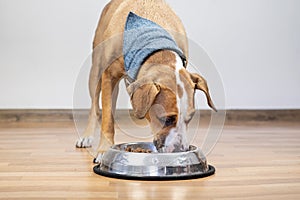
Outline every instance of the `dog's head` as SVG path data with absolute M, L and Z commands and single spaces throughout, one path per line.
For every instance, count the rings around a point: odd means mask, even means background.
M 150 57 L 141 69 L 143 71 L 141 76 L 127 88 L 128 92 L 131 97 L 131 101 L 135 116 L 140 119 L 146 118 L 149 122 L 154 136 L 154 143 L 159 152 L 176 152 L 188 150 L 188 143 L 186 139 L 186 134 L 187 126 L 195 113 L 194 98 L 195 90 L 202 90 L 206 96 L 208 105 L 215 110 L 214 106 L 211 99 L 206 81 L 203 77 L 198 74 L 190 73 L 183 67 L 183 63 L 179 56 L 172 52 L 168 51 L 157 53 Z

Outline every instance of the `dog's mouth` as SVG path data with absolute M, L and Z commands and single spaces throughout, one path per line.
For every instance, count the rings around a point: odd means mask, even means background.
M 159 139 L 155 139 L 154 138 L 153 143 L 159 153 L 163 153 L 165 149 L 165 145 L 164 144 L 165 138 L 157 138 Z
M 176 128 L 173 128 L 170 130 L 168 135 L 163 135 L 163 134 L 157 137 L 153 140 L 153 143 L 159 153 L 168 153 L 185 152 L 189 150 L 189 143 L 188 143 L 186 138 L 185 135 Z
M 157 152 L 162 153 L 170 153 L 181 152 L 185 152 L 189 150 L 189 145 L 187 144 L 183 144 L 182 141 L 181 141 L 177 143 L 171 144 L 167 144 L 165 143 L 165 139 L 157 139 L 159 140 L 154 140 L 153 143 L 157 150 Z

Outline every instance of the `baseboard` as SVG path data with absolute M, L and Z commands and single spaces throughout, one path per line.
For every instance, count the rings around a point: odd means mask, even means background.
M 53 122 L 62 122 L 73 121 L 73 118 L 72 109 L 0 109 L 0 122 Z
M 74 118 L 73 114 L 75 113 L 76 118 L 88 118 L 88 110 L 81 109 L 83 110 L 61 109 L 0 109 L 0 123 L 15 122 L 72 122 Z M 300 109 L 296 109 L 292 110 L 226 110 L 226 122 L 238 122 L 240 121 L 245 122 L 249 121 L 260 122 L 300 122 Z M 211 111 L 207 110 L 201 110 L 201 117 L 203 120 L 210 119 L 211 115 Z M 116 117 L 120 117 L 128 115 L 128 110 L 116 110 Z

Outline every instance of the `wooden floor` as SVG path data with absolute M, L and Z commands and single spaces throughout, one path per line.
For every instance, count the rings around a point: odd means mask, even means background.
M 300 123 L 254 123 L 230 124 L 225 126 L 221 138 L 212 152 L 207 158 L 210 164 L 216 167 L 216 174 L 208 178 L 182 181 L 150 182 L 121 180 L 102 177 L 93 173 L 92 168 L 92 159 L 89 153 L 83 149 L 76 149 L 74 145 L 77 137 L 73 124 L 69 122 L 47 123 L 38 123 L 26 122 L 13 123 L 7 122 L 0 125 L 0 199 L 123 199 L 139 199 L 234 199 L 300 199 Z M 119 135 L 118 142 L 125 141 L 126 137 Z

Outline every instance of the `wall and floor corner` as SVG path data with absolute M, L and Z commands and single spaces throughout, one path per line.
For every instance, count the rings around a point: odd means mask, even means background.
M 189 38 L 202 46 L 209 54 L 222 78 L 225 90 L 227 109 L 300 109 L 300 95 L 299 91 L 300 81 L 300 61 L 299 57 L 300 49 L 300 14 L 297 10 L 300 6 L 300 1 L 296 0 L 251 1 L 243 0 L 212 1 L 206 0 L 185 2 L 180 0 L 167 0 L 185 24 Z M 91 52 L 92 39 L 102 9 L 108 1 L 93 1 L 65 0 L 61 1 L 15 0 L 0 0 L 0 95 L 0 109 L 41 109 L 50 108 L 69 109 L 73 108 L 73 91 L 77 76 L 84 61 Z M 123 109 L 129 108 L 128 101 L 118 101 L 118 108 Z M 120 98 L 127 98 L 126 93 L 120 93 Z

